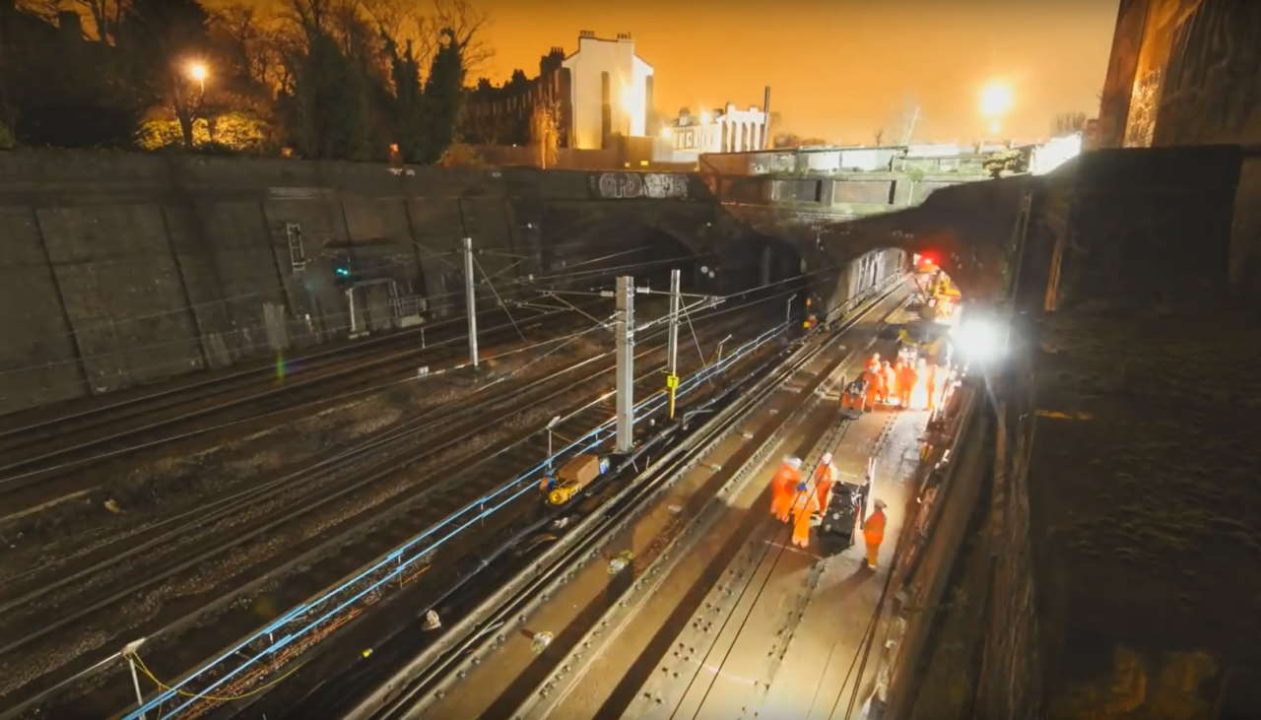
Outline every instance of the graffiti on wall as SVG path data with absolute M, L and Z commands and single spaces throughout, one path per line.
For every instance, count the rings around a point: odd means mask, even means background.
M 606 199 L 650 198 L 654 199 L 677 198 L 686 198 L 688 194 L 688 179 L 686 175 L 680 174 L 618 172 L 607 172 L 599 175 L 595 183 L 595 190 L 599 197 Z
M 1241 3 L 1228 0 L 1205 0 L 1190 15 L 1185 17 L 1174 33 L 1161 96 L 1155 143 L 1174 144 L 1216 142 L 1253 142 L 1261 136 L 1261 122 L 1252 121 L 1261 105 L 1261 86 L 1254 81 L 1261 69 L 1261 3 Z
M 1128 148 L 1151 146 L 1154 134 L 1162 80 L 1164 76 L 1159 68 L 1147 72 L 1134 83 L 1130 105 L 1129 116 L 1123 145 Z

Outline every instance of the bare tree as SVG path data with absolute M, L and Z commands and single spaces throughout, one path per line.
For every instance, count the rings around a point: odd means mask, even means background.
M 228 61 L 252 83 L 273 90 L 284 87 L 287 75 L 282 56 L 282 33 L 275 27 L 274 18 L 261 14 L 256 6 L 243 3 L 222 7 L 212 17 L 212 29 L 216 35 L 217 45 L 226 56 Z
M 1087 117 L 1085 112 L 1078 111 L 1076 112 L 1068 112 L 1057 114 L 1054 118 L 1052 124 L 1052 136 L 1059 136 L 1071 134 L 1083 130 L 1086 123 Z
M 449 29 L 463 59 L 467 74 L 473 77 L 494 54 L 494 50 L 485 41 L 483 35 L 490 22 L 490 17 L 485 11 L 478 8 L 469 0 L 432 0 L 432 4 L 428 11 L 415 10 L 408 18 L 408 24 L 415 27 L 417 56 L 423 66 L 427 66 L 437 48 L 444 29 Z M 398 0 L 376 0 L 380 2 L 394 2 Z
M 86 10 L 93 20 L 97 40 L 104 43 L 111 44 L 115 43 L 117 30 L 124 11 L 124 0 L 74 0 L 75 4 Z
M 531 142 L 536 149 L 538 166 L 543 169 L 555 166 L 558 158 L 559 136 L 559 105 L 554 102 L 539 102 L 534 108 L 531 117 Z
M 57 14 L 62 8 L 60 0 L 18 0 L 14 4 L 15 8 L 20 11 L 28 14 L 37 16 L 49 22 L 54 22 Z

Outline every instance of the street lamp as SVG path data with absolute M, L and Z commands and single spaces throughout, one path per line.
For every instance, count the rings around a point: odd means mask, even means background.
M 200 91 L 204 94 L 205 90 L 205 83 L 209 75 L 209 68 L 205 62 L 198 60 L 193 60 L 188 63 L 185 69 L 187 76 L 193 81 L 199 84 Z
M 1001 127 L 1002 118 L 1010 111 L 1014 104 L 1014 95 L 1010 86 L 1000 81 L 991 81 L 982 88 L 980 98 L 980 112 L 989 122 L 989 131 L 996 134 Z

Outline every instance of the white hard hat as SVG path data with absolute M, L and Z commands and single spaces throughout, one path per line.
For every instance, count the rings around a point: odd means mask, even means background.
M 833 459 L 832 453 L 829 452 L 822 454 L 821 461 L 822 464 L 830 464 Z
M 800 458 L 790 456 L 785 458 L 785 462 L 789 465 L 796 469 L 800 469 L 802 462 Z
M 874 507 L 877 509 L 883 509 L 887 507 L 886 503 L 880 499 L 876 499 L 874 502 Z

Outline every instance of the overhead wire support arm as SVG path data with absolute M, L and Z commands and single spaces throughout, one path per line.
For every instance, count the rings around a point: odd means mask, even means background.
M 526 339 L 524 334 L 513 317 L 507 305 L 495 287 L 491 279 L 477 260 L 473 258 L 474 263 L 481 272 L 491 291 L 508 318 L 514 329 L 522 340 Z
M 601 320 L 584 311 L 558 295 L 554 292 L 546 292 L 543 297 L 551 297 L 564 305 L 568 308 L 582 315 L 593 322 L 602 326 L 606 324 L 606 321 Z

